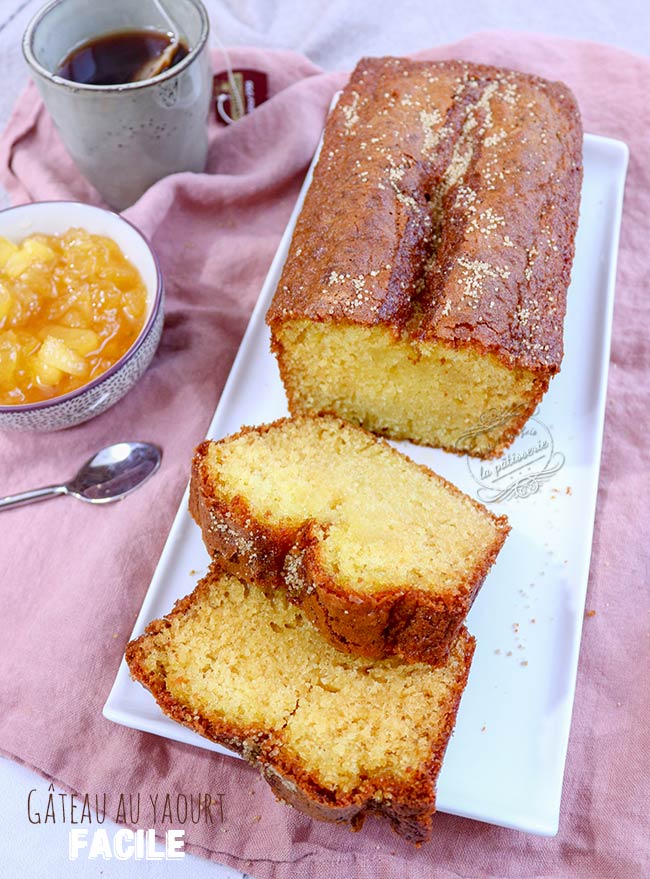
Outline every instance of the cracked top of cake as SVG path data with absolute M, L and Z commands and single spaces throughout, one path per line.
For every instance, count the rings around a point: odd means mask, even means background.
M 268 318 L 269 323 L 294 319 L 341 322 L 367 326 L 384 325 L 416 342 L 440 341 L 452 345 L 470 345 L 496 354 L 508 364 L 546 373 L 558 371 L 562 357 L 563 318 L 573 256 L 582 172 L 582 129 L 576 102 L 567 86 L 517 72 L 458 61 L 418 62 L 395 58 L 361 59 L 328 121 L 321 153 Z

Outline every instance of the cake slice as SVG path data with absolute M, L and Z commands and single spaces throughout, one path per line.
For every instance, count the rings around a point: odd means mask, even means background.
M 231 572 L 263 584 L 268 590 L 283 589 L 332 644 L 343 650 L 374 658 L 395 654 L 409 661 L 442 662 L 509 530 L 506 518 L 496 516 L 425 467 L 420 466 L 376 436 L 332 416 L 302 416 L 248 429 L 218 442 L 205 442 L 195 451 L 190 488 L 190 508 L 212 557 Z
M 126 657 L 133 678 L 150 690 L 165 714 L 212 740 L 237 752 L 259 767 L 277 796 L 310 816 L 360 827 L 367 812 L 385 815 L 399 834 L 416 844 L 429 838 L 435 805 L 435 785 L 469 671 L 475 640 L 463 629 L 454 642 L 445 666 L 434 668 L 426 664 L 401 664 L 397 659 L 369 660 L 340 652 L 327 643 L 281 590 L 269 599 L 256 584 L 245 582 L 214 567 L 191 595 L 179 601 L 169 615 L 150 624 L 145 633 L 127 646 Z
M 518 72 L 457 61 L 426 62 L 395 58 L 362 58 L 326 124 L 323 145 L 267 319 L 292 414 L 331 412 L 380 434 L 483 457 L 495 457 L 513 440 L 540 401 L 562 362 L 564 314 L 574 252 L 582 175 L 582 127 L 576 101 L 567 85 Z

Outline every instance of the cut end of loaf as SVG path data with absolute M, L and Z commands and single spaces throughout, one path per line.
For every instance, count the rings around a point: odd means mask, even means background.
M 458 61 L 418 62 L 396 58 L 362 59 L 327 121 L 322 148 L 267 318 L 292 412 L 332 412 L 385 435 L 482 457 L 494 457 L 512 441 L 541 398 L 562 362 L 564 318 L 578 217 L 582 171 L 582 126 L 574 97 L 566 86 L 522 73 Z
M 423 445 L 440 447 L 452 452 L 488 458 L 500 454 L 513 440 L 544 394 L 551 374 L 541 376 L 521 367 L 509 368 L 495 355 L 482 352 L 473 347 L 451 346 L 438 342 L 413 341 L 410 337 L 397 335 L 382 326 L 368 327 L 301 320 L 290 320 L 272 325 L 273 341 L 292 414 L 333 413 L 373 432 L 397 440 L 407 439 Z
M 420 842 L 426 835 L 435 803 L 435 781 L 468 674 L 475 643 L 464 629 L 458 637 L 444 666 L 435 669 L 425 664 L 402 665 L 394 658 L 372 661 L 340 652 L 327 643 L 280 591 L 270 601 L 257 586 L 213 569 L 190 596 L 179 603 L 170 615 L 151 624 L 144 635 L 127 645 L 126 657 L 133 677 L 148 688 L 168 715 L 208 737 L 236 750 L 261 766 L 278 794 L 316 817 L 350 821 L 371 810 L 386 814 L 398 831 Z

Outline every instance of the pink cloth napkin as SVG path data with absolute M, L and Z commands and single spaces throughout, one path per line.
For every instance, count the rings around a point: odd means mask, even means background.
M 622 233 L 606 429 L 588 605 L 598 611 L 585 624 L 559 836 L 545 839 L 444 815 L 437 816 L 432 842 L 416 849 L 406 844 L 382 822 L 370 819 L 361 833 L 315 822 L 276 802 L 257 772 L 244 763 L 110 724 L 100 714 L 184 488 L 194 445 L 203 438 L 248 318 L 320 134 L 330 98 L 345 76 L 322 73 L 305 59 L 287 52 L 234 50 L 233 64 L 268 71 L 272 98 L 234 127 L 213 129 L 209 175 L 181 174 L 156 184 L 127 214 L 150 238 L 161 260 L 167 287 L 167 314 L 161 348 L 142 382 L 112 410 L 83 426 L 54 435 L 0 434 L 0 485 L 4 494 L 67 477 L 85 457 L 107 443 L 129 437 L 157 441 L 165 451 L 161 472 L 137 493 L 115 507 L 95 508 L 63 499 L 0 515 L 0 595 L 4 636 L 0 650 L 0 749 L 71 790 L 118 798 L 120 793 L 223 793 L 224 824 L 185 826 L 188 849 L 263 877 L 387 877 L 610 877 L 636 879 L 650 875 L 647 815 L 650 810 L 650 720 L 646 676 L 650 663 L 647 530 L 650 526 L 647 424 L 649 344 L 650 140 L 650 61 L 609 47 L 516 33 L 494 32 L 422 53 L 427 59 L 460 58 L 515 67 L 567 82 L 577 95 L 587 131 L 619 138 L 630 144 L 631 156 Z M 99 202 L 65 153 L 32 85 L 21 96 L 0 145 L 1 174 L 14 200 L 77 198 Z

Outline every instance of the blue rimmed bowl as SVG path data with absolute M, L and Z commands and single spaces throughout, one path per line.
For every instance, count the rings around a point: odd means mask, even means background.
M 78 202 L 58 201 L 32 203 L 0 211 L 0 235 L 16 243 L 33 234 L 60 234 L 72 227 L 81 227 L 91 233 L 111 237 L 141 275 L 147 291 L 147 310 L 143 326 L 137 338 L 120 359 L 108 370 L 74 391 L 42 402 L 17 405 L 0 406 L 0 428 L 27 431 L 53 431 L 77 425 L 103 412 L 116 403 L 134 386 L 151 362 L 160 341 L 164 317 L 164 290 L 161 270 L 156 255 L 144 236 L 136 227 L 117 213 Z

